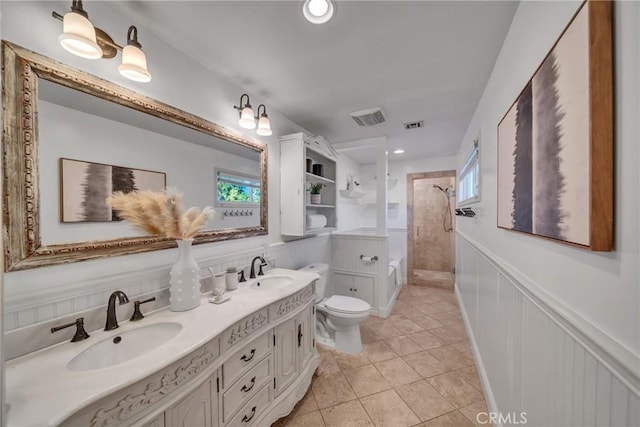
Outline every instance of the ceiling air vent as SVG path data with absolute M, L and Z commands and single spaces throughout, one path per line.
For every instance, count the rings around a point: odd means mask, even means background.
M 350 113 L 350 115 L 356 123 L 360 126 L 371 126 L 387 121 L 381 108 L 377 107 L 358 111 Z
M 424 127 L 424 121 L 418 121 L 414 122 L 404 123 L 404 128 L 407 130 L 422 128 Z

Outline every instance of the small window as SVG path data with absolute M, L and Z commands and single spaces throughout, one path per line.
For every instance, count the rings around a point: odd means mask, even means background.
M 473 150 L 463 166 L 460 170 L 458 180 L 458 188 L 457 199 L 458 205 L 466 205 L 480 200 L 480 185 L 479 181 L 480 173 L 479 150 L 479 144 L 477 138 L 474 142 Z
M 216 205 L 221 206 L 249 206 L 258 207 L 260 204 L 261 193 L 259 177 L 231 171 L 217 169 L 216 173 L 217 183 L 217 200 Z

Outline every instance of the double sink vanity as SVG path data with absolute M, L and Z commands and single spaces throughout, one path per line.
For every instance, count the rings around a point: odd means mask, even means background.
M 186 312 L 171 312 L 168 308 L 152 313 L 139 322 L 123 322 L 116 330 L 92 332 L 90 338 L 77 342 L 65 342 L 6 362 L 7 402 L 10 406 L 7 426 L 115 426 L 134 425 L 159 427 L 180 426 L 264 426 L 289 413 L 306 392 L 319 362 L 315 341 L 314 283 L 318 276 L 312 273 L 276 268 L 230 292 L 231 299 L 221 304 L 210 304 L 204 295 L 200 307 Z

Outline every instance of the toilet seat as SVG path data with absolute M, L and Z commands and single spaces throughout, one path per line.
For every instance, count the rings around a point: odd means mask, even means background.
M 335 295 L 325 300 L 324 304 L 327 309 L 332 312 L 350 314 L 368 312 L 371 307 L 367 302 L 356 298 L 339 295 Z

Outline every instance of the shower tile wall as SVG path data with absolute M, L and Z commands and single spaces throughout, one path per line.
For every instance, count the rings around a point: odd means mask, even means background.
M 414 180 L 413 196 L 414 200 L 414 272 L 413 283 L 432 286 L 453 287 L 454 253 L 454 232 L 445 232 L 445 227 L 455 228 L 455 216 L 452 211 L 455 207 L 455 198 L 451 197 L 451 216 L 447 216 L 445 225 L 444 218 L 447 213 L 447 198 L 442 191 L 433 186 L 437 185 L 444 189 L 448 188 L 455 189 L 455 177 L 439 177 L 418 179 Z

